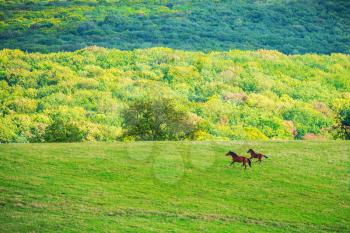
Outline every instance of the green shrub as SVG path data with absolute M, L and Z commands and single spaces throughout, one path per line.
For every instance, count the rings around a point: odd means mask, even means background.
M 5 143 L 14 142 L 16 137 L 16 131 L 17 129 L 15 125 L 8 119 L 4 118 L 0 118 L 0 143 Z
M 48 142 L 78 142 L 83 141 L 84 138 L 86 134 L 80 127 L 81 123 L 72 121 L 67 121 L 64 119 L 59 118 L 61 117 L 54 117 L 52 124 L 51 124 L 46 128 L 45 135 L 45 140 Z
M 350 138 L 350 107 L 344 107 L 339 111 L 337 119 L 337 123 L 335 126 L 337 137 L 349 140 Z
M 134 137 L 138 140 L 182 140 L 187 138 L 191 138 L 196 128 L 197 121 L 191 119 L 190 115 L 177 103 L 173 99 L 165 98 L 154 98 L 146 100 L 144 99 L 139 99 L 130 104 L 130 106 L 123 112 L 124 120 L 124 125 L 127 130 L 126 135 Z
M 332 121 L 321 114 L 314 111 L 310 109 L 300 108 L 293 108 L 288 110 L 283 113 L 283 116 L 285 120 L 293 121 L 296 127 L 297 133 L 296 137 L 297 139 L 301 139 L 306 133 L 318 134 L 322 131 L 320 130 L 323 129 L 331 127 L 332 123 Z
M 51 123 L 47 127 L 45 131 L 45 141 L 50 142 L 79 142 L 84 140 L 87 134 L 88 130 L 86 127 L 86 124 L 83 119 L 83 113 L 81 109 L 74 109 L 70 110 L 66 108 L 61 108 L 49 114 L 51 119 Z

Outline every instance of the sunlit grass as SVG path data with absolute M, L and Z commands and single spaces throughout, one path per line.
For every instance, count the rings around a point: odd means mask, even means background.
M 350 212 L 349 169 L 349 142 L 337 141 L 313 142 L 298 141 L 290 142 L 273 142 L 224 142 L 220 143 L 198 142 L 152 142 L 118 143 L 42 144 L 18 144 L 0 145 L 0 218 L 1 232 L 192 232 L 200 231 L 208 232 L 349 232 Z M 262 164 L 253 162 L 253 167 L 245 170 L 238 164 L 231 168 L 227 166 L 230 160 L 223 155 L 230 149 L 247 156 L 246 152 L 250 147 L 270 155 Z

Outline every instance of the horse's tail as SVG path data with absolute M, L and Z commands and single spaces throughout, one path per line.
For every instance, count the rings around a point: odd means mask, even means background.
M 264 155 L 262 155 L 266 158 L 270 158 L 268 156 Z
M 248 164 L 251 168 L 251 161 L 248 157 L 247 159 L 248 160 Z

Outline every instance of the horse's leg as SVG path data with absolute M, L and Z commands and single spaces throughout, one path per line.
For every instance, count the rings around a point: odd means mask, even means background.
M 246 170 L 246 163 L 243 159 L 242 164 L 242 166 L 244 166 Z
M 232 161 L 230 164 L 231 167 L 233 165 L 235 161 Z

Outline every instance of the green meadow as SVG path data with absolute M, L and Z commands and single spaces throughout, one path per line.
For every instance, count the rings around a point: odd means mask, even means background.
M 247 141 L 225 142 L 135 142 L 51 144 L 8 144 L 0 145 L 0 218 L 1 232 L 192 232 L 350 232 L 350 190 L 349 167 L 350 143 L 345 141 L 271 141 L 259 142 Z M 253 162 L 253 167 L 246 170 L 239 164 L 229 167 L 230 158 L 224 155 L 229 150 L 233 150 L 241 155 L 249 156 L 245 153 L 250 147 L 270 156 L 260 164 Z

